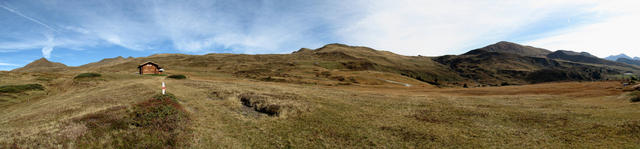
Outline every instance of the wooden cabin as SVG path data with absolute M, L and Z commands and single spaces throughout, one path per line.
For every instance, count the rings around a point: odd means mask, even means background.
M 149 62 L 144 63 L 139 65 L 138 67 L 139 71 L 139 74 L 143 75 L 144 74 L 162 74 L 164 70 L 158 65 L 154 63 L 149 61 Z

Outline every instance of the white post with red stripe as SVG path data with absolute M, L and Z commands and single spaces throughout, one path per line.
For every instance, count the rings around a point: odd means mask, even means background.
M 162 93 L 164 96 L 166 88 L 165 85 L 165 84 L 166 83 L 162 82 Z

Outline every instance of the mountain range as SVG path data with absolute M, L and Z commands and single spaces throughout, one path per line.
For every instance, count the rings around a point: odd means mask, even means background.
M 585 52 L 576 52 L 564 50 L 554 51 L 503 41 L 481 48 L 472 50 L 460 55 L 448 55 L 435 57 L 415 56 L 405 56 L 386 51 L 381 51 L 366 47 L 337 44 L 329 44 L 317 49 L 311 49 L 303 48 L 290 54 L 267 54 L 261 55 L 227 54 L 189 55 L 181 54 L 158 54 L 147 57 L 131 58 L 116 57 L 76 67 L 68 67 L 63 64 L 51 62 L 43 58 L 25 66 L 11 71 L 16 72 L 119 72 L 132 73 L 137 72 L 137 65 L 147 61 L 152 61 L 162 65 L 165 69 L 193 75 L 206 74 L 225 74 L 248 79 L 306 84 L 324 84 L 328 85 L 345 84 L 383 84 L 387 81 L 399 78 L 440 86 L 461 86 L 465 85 L 484 86 L 493 86 L 536 83 L 558 81 L 584 81 L 605 80 L 627 72 L 640 73 L 640 67 L 636 61 L 613 61 L 602 59 Z
M 604 58 L 604 59 L 612 61 L 616 61 L 621 58 L 623 58 L 631 60 L 640 60 L 640 57 L 633 57 L 633 58 L 625 54 L 621 54 L 617 55 L 612 55 Z

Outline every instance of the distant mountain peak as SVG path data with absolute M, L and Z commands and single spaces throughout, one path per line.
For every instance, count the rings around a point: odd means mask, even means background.
M 617 62 L 629 64 L 634 65 L 640 66 L 640 60 L 635 59 L 635 58 L 639 58 L 637 57 L 636 57 L 633 59 L 624 58 L 619 58 L 615 61 Z
M 476 54 L 485 52 L 489 52 L 506 53 L 515 54 L 523 56 L 538 57 L 544 57 L 548 54 L 552 52 L 550 51 L 545 49 L 533 47 L 531 46 L 526 46 L 511 42 L 505 41 L 501 41 L 494 44 L 486 46 L 485 47 L 473 50 L 466 53 L 463 55 Z
M 67 69 L 67 66 L 64 64 L 50 61 L 45 58 L 40 58 L 28 64 L 21 68 L 18 68 L 11 71 L 24 72 L 41 72 L 54 71 L 58 71 L 62 70 Z
M 604 59 L 612 61 L 616 61 L 621 58 L 631 59 L 635 59 L 633 58 L 632 58 L 629 56 L 623 53 L 616 55 L 612 55 L 605 58 Z
M 43 57 L 41 58 L 36 60 L 31 63 L 36 62 L 51 62 L 49 60 Z

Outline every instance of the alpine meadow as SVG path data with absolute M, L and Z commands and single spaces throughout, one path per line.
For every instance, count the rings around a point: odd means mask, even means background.
M 227 148 L 640 148 L 640 61 L 637 42 L 640 2 L 624 0 L 600 1 L 506 1 L 492 0 L 470 1 L 408 1 L 402 0 L 356 1 L 238 1 L 192 0 L 177 2 L 158 0 L 132 1 L 110 1 L 0 0 L 0 148 Z

